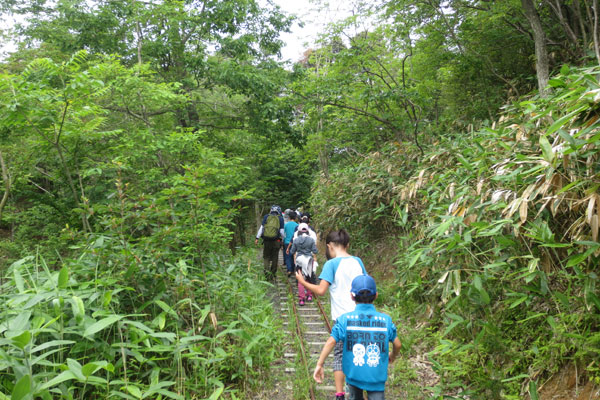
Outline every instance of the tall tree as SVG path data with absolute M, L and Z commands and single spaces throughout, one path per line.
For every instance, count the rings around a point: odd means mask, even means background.
M 4 4 L 3 10 L 22 15 L 26 22 L 16 28 L 24 47 L 46 46 L 51 49 L 67 54 L 84 49 L 92 53 L 118 54 L 127 65 L 150 63 L 163 81 L 177 83 L 181 91 L 191 100 L 176 111 L 180 127 L 196 129 L 219 129 L 213 120 L 226 121 L 222 126 L 250 129 L 257 133 L 264 133 L 268 136 L 282 130 L 291 133 L 285 122 L 289 121 L 291 109 L 277 107 L 280 103 L 270 101 L 281 93 L 285 78 L 281 66 L 272 61 L 283 45 L 278 33 L 289 30 L 292 19 L 271 3 L 261 4 L 256 0 L 192 0 L 178 1 L 156 0 L 148 2 L 137 0 L 118 2 L 107 0 L 12 0 Z M 248 118 L 232 118 L 226 113 L 219 114 L 219 104 L 207 104 L 207 92 L 223 86 L 246 97 L 242 111 Z M 207 121 L 201 117 L 207 112 L 220 116 Z M 274 125 L 275 119 L 281 122 Z
M 544 30 L 533 0 L 521 0 L 522 6 L 525 14 L 532 28 L 535 45 L 536 68 L 539 92 L 543 95 L 547 95 L 547 89 L 546 89 L 549 79 L 549 69 L 550 69 L 546 44 L 546 35 Z

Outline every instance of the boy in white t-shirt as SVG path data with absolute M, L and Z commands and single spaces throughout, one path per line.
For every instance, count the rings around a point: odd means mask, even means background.
M 350 239 L 348 234 L 344 229 L 330 232 L 326 239 L 326 253 L 328 261 L 324 265 L 319 277 L 321 281 L 317 286 L 306 281 L 301 273 L 297 272 L 296 277 L 299 283 L 314 294 L 319 296 L 323 295 L 329 290 L 331 302 L 331 314 L 334 322 L 343 314 L 354 311 L 355 304 L 350 295 L 353 278 L 367 273 L 361 259 L 347 253 Z M 340 340 L 334 348 L 334 363 L 333 367 L 336 390 L 336 400 L 344 400 L 344 375 L 342 369 L 343 344 Z

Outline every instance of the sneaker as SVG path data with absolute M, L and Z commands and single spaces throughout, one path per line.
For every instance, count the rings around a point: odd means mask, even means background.
M 299 305 L 302 306 L 306 305 L 305 304 L 305 303 L 304 299 L 300 299 L 299 301 Z
M 308 296 L 307 298 L 307 302 L 311 302 L 313 300 L 312 296 Z
M 335 400 L 345 400 L 345 395 L 343 394 L 341 395 L 336 395 Z

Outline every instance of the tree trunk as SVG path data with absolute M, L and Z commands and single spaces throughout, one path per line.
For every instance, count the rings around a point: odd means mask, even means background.
M 593 3 L 593 18 L 594 22 L 593 27 L 593 38 L 595 54 L 598 62 L 600 65 L 600 47 L 598 33 L 598 0 L 594 0 Z
M 328 163 L 328 159 L 327 142 L 323 135 L 323 103 L 320 103 L 318 107 L 319 119 L 317 128 L 317 132 L 322 142 L 319 151 L 319 159 L 321 167 L 322 172 L 327 180 L 329 178 Z M 320 79 L 321 75 L 320 64 L 321 59 L 317 56 L 316 63 L 316 69 L 317 79 Z M 320 94 L 318 99 L 321 100 Z
M 4 182 L 5 190 L 1 200 L 0 201 L 0 223 L 2 219 L 3 210 L 7 202 L 10 193 L 11 187 L 11 179 L 7 168 L 3 158 L 2 152 L 0 150 L 0 163 L 2 178 Z
M 546 36 L 541 23 L 539 15 L 532 0 L 521 0 L 523 10 L 530 24 L 533 31 L 535 45 L 536 63 L 536 70 L 539 92 L 542 97 L 546 97 L 549 93 L 547 86 L 549 79 L 549 61 L 546 46 Z
M 329 180 L 328 159 L 327 142 L 323 136 L 322 138 L 322 117 L 320 117 L 318 124 L 318 131 L 320 136 L 321 134 L 321 139 L 322 143 L 319 150 L 319 159 L 322 172 L 325 178 Z M 320 114 L 322 111 L 323 106 L 319 106 Z
M 562 26 L 567 38 L 570 40 L 574 47 L 577 55 L 581 56 L 584 52 L 580 45 L 578 37 L 565 16 L 563 12 L 563 4 L 558 0 L 554 0 L 554 2 L 547 0 L 546 2 L 554 12 Z
M 69 185 L 72 194 L 78 208 L 80 206 L 80 202 L 75 185 L 73 181 L 70 169 L 67 163 L 63 153 L 60 141 L 62 132 L 64 127 L 67 112 L 69 105 L 69 103 L 66 99 L 59 128 L 55 135 L 53 144 L 58 154 L 63 171 L 66 176 L 68 185 Z M 83 228 L 85 232 L 91 232 L 91 228 L 87 219 L 86 215 L 86 211 L 84 208 L 81 213 L 82 223 Z
M 588 40 L 586 28 L 584 23 L 583 14 L 582 16 L 580 1 L 578 0 L 574 0 L 573 3 L 575 17 L 577 21 L 577 25 L 581 36 L 583 40 L 582 46 L 584 53 L 588 46 Z

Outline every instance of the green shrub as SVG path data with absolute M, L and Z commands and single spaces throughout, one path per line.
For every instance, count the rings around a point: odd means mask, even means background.
M 274 323 L 273 309 L 266 294 L 272 286 L 258 279 L 256 268 L 248 268 L 239 261 L 228 263 L 222 259 L 206 260 L 202 269 L 181 259 L 159 274 L 142 262 L 135 275 L 128 278 L 120 268 L 106 268 L 99 262 L 108 260 L 102 252 L 110 248 L 112 240 L 98 238 L 79 258 L 65 260 L 60 271 L 50 271 L 43 258 L 28 257 L 14 263 L 8 270 L 1 296 L 0 385 L 0 392 L 15 399 L 28 398 L 95 398 L 99 397 L 146 398 L 205 398 L 214 393 L 236 390 L 242 385 L 254 385 L 275 356 L 276 344 L 281 338 Z
M 572 70 L 564 66 L 560 75 L 550 80 L 555 92 L 548 99 L 534 98 L 508 106 L 500 121 L 478 132 L 441 136 L 421 159 L 408 147 L 391 148 L 385 154 L 375 153 L 335 171 L 315 189 L 313 202 L 323 211 L 325 226 L 347 226 L 364 244 L 389 236 L 399 243 L 396 277 L 391 289 L 399 294 L 398 304 L 424 303 L 433 309 L 431 324 L 437 327 L 434 337 L 438 344 L 430 354 L 442 379 L 438 393 L 456 392 L 484 398 L 511 398 L 522 395 L 522 386 L 536 391 L 538 380 L 554 372 L 566 359 L 588 366 L 600 353 L 595 333 L 600 325 L 600 301 L 597 294 L 600 210 L 597 177 L 600 172 L 597 103 L 599 67 Z M 403 309 L 406 318 L 416 313 L 414 309 Z

